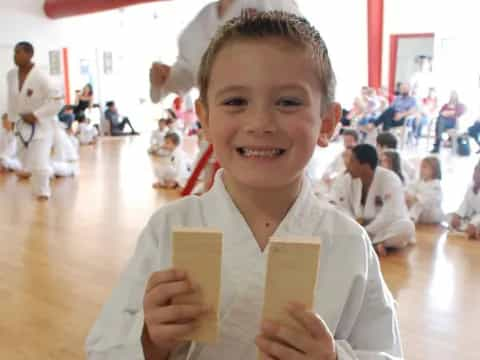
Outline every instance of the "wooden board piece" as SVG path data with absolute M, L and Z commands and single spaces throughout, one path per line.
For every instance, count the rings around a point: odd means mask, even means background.
M 172 236 L 172 263 L 175 268 L 186 271 L 192 283 L 199 287 L 200 291 L 197 296 L 191 295 L 179 297 L 175 299 L 175 303 L 201 303 L 209 306 L 211 310 L 208 314 L 200 319 L 199 327 L 190 335 L 183 340 L 188 340 L 209 343 L 217 342 L 219 331 L 219 320 L 221 272 L 223 241 L 223 233 L 214 230 L 202 229 L 174 229 Z
M 272 320 L 281 324 L 292 328 L 298 331 L 305 331 L 290 316 L 285 309 L 289 302 L 294 301 L 306 305 L 308 309 L 313 309 L 315 292 L 320 256 L 320 239 L 310 239 L 298 238 L 282 239 L 272 238 L 269 243 L 267 272 L 266 277 L 265 292 L 262 318 L 265 320 Z M 258 359 L 264 359 L 259 353 Z

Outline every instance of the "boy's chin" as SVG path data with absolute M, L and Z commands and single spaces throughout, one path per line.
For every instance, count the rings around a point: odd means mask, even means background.
M 264 190 L 265 191 L 269 190 L 284 189 L 291 185 L 295 185 L 297 181 L 301 179 L 301 174 L 297 176 L 289 176 L 278 174 L 265 174 L 261 172 L 234 172 L 236 171 L 230 172 L 226 170 L 225 171 L 228 179 L 244 187 L 252 189 Z

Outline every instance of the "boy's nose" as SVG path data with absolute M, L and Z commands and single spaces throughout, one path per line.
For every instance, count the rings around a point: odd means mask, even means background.
M 274 133 L 276 130 L 275 116 L 272 110 L 265 109 L 260 109 L 253 111 L 249 117 L 245 130 L 249 133 L 253 134 L 268 133 Z

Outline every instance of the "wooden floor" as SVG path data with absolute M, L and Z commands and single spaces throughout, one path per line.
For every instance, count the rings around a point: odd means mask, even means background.
M 146 137 L 117 139 L 104 139 L 95 147 L 83 147 L 81 153 L 81 174 L 78 178 L 55 180 L 53 184 L 53 197 L 49 202 L 39 203 L 32 200 L 29 182 L 20 182 L 12 175 L 0 174 L 0 359 L 17 360 L 84 359 L 83 346 L 86 335 L 127 260 L 133 252 L 137 236 L 154 210 L 176 197 L 175 192 L 158 192 L 151 188 L 152 179 L 151 161 L 146 154 Z M 394 254 L 382 261 L 382 268 L 387 282 L 397 300 L 406 359 L 465 360 L 480 360 L 478 326 L 480 319 L 480 242 L 473 242 L 460 238 L 447 238 L 443 229 L 436 227 L 420 227 L 418 231 L 416 246 Z M 464 188 L 471 177 L 471 170 L 477 158 L 460 159 L 448 157 L 446 188 L 446 210 L 454 209 L 463 196 Z

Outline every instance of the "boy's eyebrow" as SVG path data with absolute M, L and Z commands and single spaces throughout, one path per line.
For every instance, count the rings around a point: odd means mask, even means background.
M 271 86 L 273 90 L 299 90 L 304 92 L 309 93 L 309 85 L 299 82 L 297 83 L 289 83 L 278 85 Z M 228 93 L 232 92 L 243 91 L 248 91 L 250 87 L 239 85 L 233 85 L 222 88 L 216 92 L 215 97 L 217 99 L 223 96 Z

